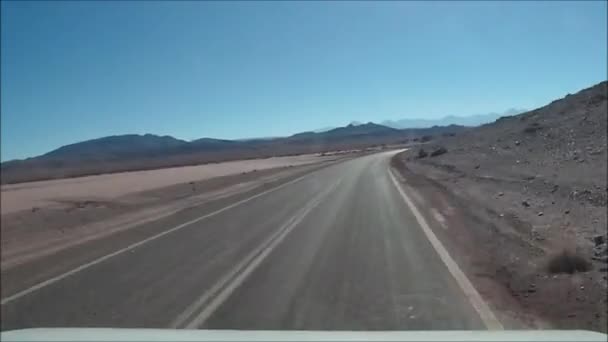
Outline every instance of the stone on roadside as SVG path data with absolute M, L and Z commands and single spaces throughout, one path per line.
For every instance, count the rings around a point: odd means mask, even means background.
M 425 150 L 421 148 L 422 149 L 419 149 L 418 153 L 417 158 L 422 159 L 420 158 L 424 158 L 428 156 L 428 154 Z
M 598 256 L 600 257 L 593 256 L 592 259 L 600 262 L 608 264 L 608 255 L 604 255 L 606 256 Z
M 604 244 L 606 241 L 606 236 L 604 235 L 597 235 L 592 238 L 594 239 L 592 239 L 596 247 L 597 246 Z
M 596 257 L 608 256 L 608 244 L 605 243 L 594 247 L 593 250 L 593 255 Z

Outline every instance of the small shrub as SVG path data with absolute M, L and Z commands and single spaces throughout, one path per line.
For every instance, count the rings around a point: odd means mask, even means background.
M 429 155 L 432 157 L 438 156 L 443 154 L 447 153 L 447 149 L 443 147 L 440 147 L 436 149 Z
M 426 136 L 422 136 L 421 139 L 422 142 L 427 142 L 431 140 L 432 140 L 432 136 L 430 135 L 424 135 Z
M 587 260 L 581 256 L 566 250 L 554 256 L 549 260 L 548 267 L 548 271 L 553 274 L 558 273 L 566 273 L 571 274 L 577 272 L 585 272 L 590 270 L 591 266 Z
M 423 149 L 421 149 L 423 148 L 419 149 L 418 154 L 418 158 L 423 158 L 427 157 L 428 153 Z
M 535 122 L 526 127 L 523 131 L 525 133 L 534 133 L 542 129 L 542 127 L 539 123 Z

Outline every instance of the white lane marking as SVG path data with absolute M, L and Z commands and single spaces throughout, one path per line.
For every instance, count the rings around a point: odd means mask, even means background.
M 389 168 L 389 175 L 402 198 L 413 213 L 417 221 L 433 247 L 436 251 L 470 302 L 473 307 L 479 315 L 487 329 L 492 330 L 503 330 L 504 328 L 489 307 L 484 301 L 481 296 L 467 277 L 450 255 L 446 249 L 429 226 L 423 216 L 418 210 L 415 205 L 403 190 L 393 173 Z
M 183 326 L 187 329 L 194 329 L 200 327 L 230 296 L 285 238 L 308 214 L 311 211 L 319 205 L 325 197 L 333 191 L 340 184 L 341 178 L 337 182 L 313 199 L 264 242 L 224 276 L 210 289 L 204 293 L 170 324 L 170 328 L 178 328 Z M 195 312 L 201 310 L 199 314 L 192 318 L 189 323 L 185 323 Z
M 447 230 L 447 225 L 446 221 L 444 217 L 437 209 L 433 208 L 430 209 L 431 213 L 435 219 L 442 227 L 443 228 Z
M 64 279 L 74 274 L 96 265 L 109 259 L 143 245 L 149 242 L 193 224 L 213 216 L 267 194 L 278 190 L 286 186 L 291 185 L 311 175 L 307 174 L 286 183 L 239 201 L 215 211 L 179 225 L 135 243 L 75 268 L 69 271 L 39 283 L 5 298 L 0 301 L 0 305 L 4 305 L 40 289 Z

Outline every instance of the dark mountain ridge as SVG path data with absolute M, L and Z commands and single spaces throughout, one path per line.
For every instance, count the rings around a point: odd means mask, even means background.
M 397 143 L 419 136 L 461 131 L 466 128 L 460 126 L 438 127 L 400 130 L 369 122 L 365 124 L 353 124 L 318 133 L 312 132 L 304 132 L 287 137 L 268 139 L 236 140 L 205 138 L 187 141 L 168 136 L 129 134 L 104 137 L 66 145 L 37 157 L 20 160 L 7 161 L 1 164 L 2 183 L 12 183 L 36 180 L 70 177 L 111 172 L 129 171 L 242 159 L 307 153 L 324 152 L 335 149 L 363 148 L 376 145 Z

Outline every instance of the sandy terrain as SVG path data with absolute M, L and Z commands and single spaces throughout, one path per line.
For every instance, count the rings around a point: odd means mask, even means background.
M 131 193 L 144 191 L 182 183 L 193 182 L 220 176 L 238 174 L 255 170 L 261 170 L 279 167 L 301 165 L 319 162 L 331 157 L 322 157 L 317 154 L 226 162 L 221 163 L 143 171 L 129 172 L 55 180 L 32 182 L 1 186 L 1 214 L 3 215 L 23 210 L 35 210 L 39 208 L 48 206 L 65 207 L 65 202 L 82 201 L 94 201 L 107 200 Z
M 304 157 L 274 159 L 267 163 L 225 163 L 236 165 L 241 168 L 229 168 L 225 165 L 216 165 L 194 181 L 187 181 L 197 173 L 191 170 L 184 173 L 180 183 L 133 192 L 134 189 L 140 189 L 145 185 L 150 187 L 158 185 L 150 182 L 159 175 L 153 174 L 143 182 L 130 187 L 105 189 L 104 194 L 114 196 L 108 199 L 95 199 L 91 196 L 76 198 L 73 192 L 60 198 L 52 198 L 60 204 L 1 214 L 1 268 L 3 272 L 16 265 L 46 256 L 89 241 L 120 232 L 188 210 L 209 202 L 218 203 L 225 199 L 246 194 L 270 187 L 285 180 L 294 178 L 342 159 L 344 157 L 320 157 L 308 156 Z M 86 194 L 85 190 L 106 185 L 116 176 L 122 176 L 132 181 L 131 174 L 117 174 L 95 177 L 86 177 L 87 181 L 70 183 L 76 179 L 38 183 L 52 183 L 48 186 L 29 187 L 7 192 L 9 194 L 23 191 L 38 192 L 37 194 L 52 195 L 49 189 L 57 189 L 60 183 L 72 184 L 79 194 Z M 170 181 L 174 183 L 178 177 L 168 179 L 158 178 L 166 184 Z M 272 163 L 280 165 L 289 162 L 287 166 L 268 168 Z M 220 171 L 234 173 L 215 177 L 212 172 L 218 175 Z M 253 166 L 266 167 L 265 169 L 254 169 Z M 244 171 L 245 167 L 249 167 L 250 171 Z M 119 177 L 120 182 L 126 181 Z M 302 165 L 294 166 L 297 162 Z M 133 172 L 139 174 L 144 172 Z

